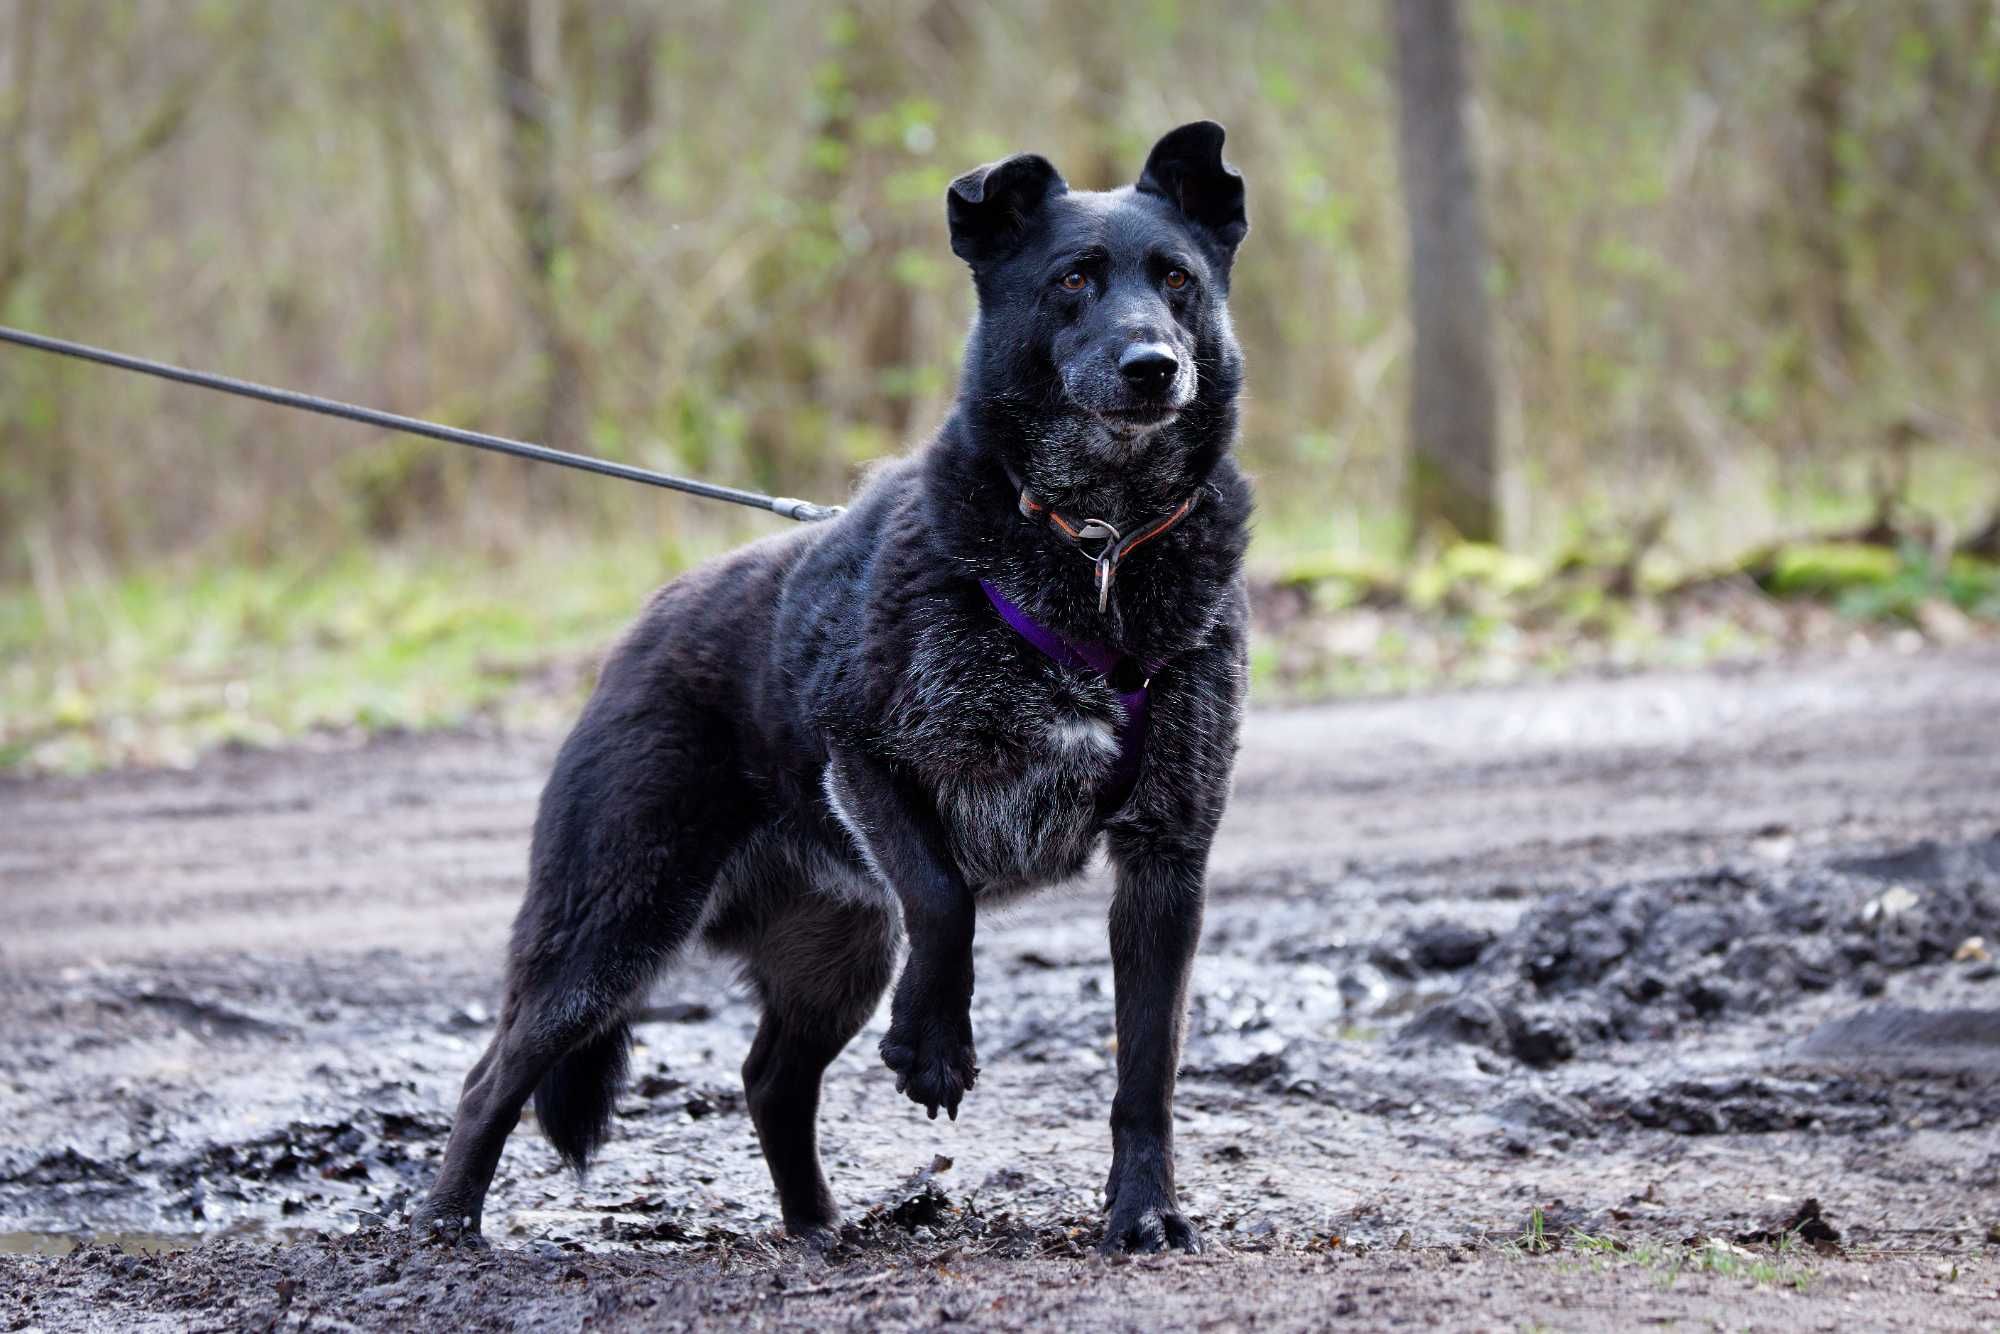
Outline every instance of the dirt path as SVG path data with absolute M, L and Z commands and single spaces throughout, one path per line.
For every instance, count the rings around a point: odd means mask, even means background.
M 391 1323 L 418 1315 L 470 1325 L 926 1325 L 955 1318 L 1013 1327 L 1210 1323 L 1599 1327 L 1668 1318 L 1762 1327 L 1992 1328 L 2000 1317 L 2000 991 L 2000 760 L 2000 653 L 1983 650 L 1356 703 L 1254 717 L 1216 867 L 1180 1105 L 1182 1193 L 1212 1245 L 1201 1260 L 1109 1266 L 1085 1258 L 1108 1154 L 1110 987 L 1098 880 L 981 922 L 976 1020 L 985 1072 L 958 1123 L 932 1123 L 893 1095 L 865 1033 L 831 1074 L 824 1120 L 829 1169 L 858 1226 L 828 1259 L 772 1246 L 769 1190 L 735 1082 L 754 1016 L 724 968 L 701 960 L 662 983 L 648 1011 L 614 1147 L 582 1186 L 526 1128 L 511 1145 L 487 1216 L 494 1254 L 416 1252 L 381 1224 L 428 1178 L 458 1079 L 483 1039 L 549 739 L 456 736 L 215 758 L 193 772 L 0 783 L 0 1253 L 0 1313 L 41 1328 Z M 1787 1217 L 1810 1195 L 1841 1236 L 1841 1254 L 1731 1242 Z M 1509 1248 L 1537 1209 L 1559 1252 Z

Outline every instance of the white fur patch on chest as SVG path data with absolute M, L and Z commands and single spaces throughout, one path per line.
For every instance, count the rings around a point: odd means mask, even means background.
M 1087 731 L 1078 726 L 1076 743 L 1043 745 L 1019 772 L 943 783 L 940 793 L 954 852 L 967 881 L 983 897 L 1054 883 L 1079 872 L 1095 841 L 1094 795 L 1102 773 L 1116 749 L 1115 738 L 1100 724 Z M 1055 724 L 1040 724 L 1053 738 Z
M 1106 755 L 1115 755 L 1119 748 L 1117 737 L 1110 724 L 1101 719 L 1079 714 L 1072 714 L 1065 717 L 1052 718 L 1046 726 L 1050 739 L 1060 748 L 1090 750 Z

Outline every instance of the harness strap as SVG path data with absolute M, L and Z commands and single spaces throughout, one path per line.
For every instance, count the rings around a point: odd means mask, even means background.
M 1104 644 L 1072 640 L 1039 621 L 1008 599 L 989 581 L 981 577 L 978 584 L 1002 619 L 1023 639 L 1047 657 L 1069 669 L 1089 672 L 1104 679 L 1118 699 L 1123 718 L 1116 732 L 1119 753 L 1096 799 L 1096 814 L 1100 823 L 1122 808 L 1135 788 L 1144 753 L 1150 682 L 1158 668 Z

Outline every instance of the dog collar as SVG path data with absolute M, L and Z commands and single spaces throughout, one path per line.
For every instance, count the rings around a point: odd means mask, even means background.
M 1077 523 L 1035 498 L 1024 483 L 1020 490 L 1018 504 L 1019 512 L 1032 522 L 1045 523 L 1094 565 L 1100 613 L 1107 609 L 1112 582 L 1121 563 L 1137 548 L 1171 530 L 1191 513 L 1201 492 L 1192 492 L 1175 509 L 1123 533 L 1104 518 L 1089 518 Z M 1093 555 L 1087 546 L 1091 542 L 1103 543 Z
M 1135 785 L 1143 756 L 1151 679 L 1160 665 L 1148 663 L 1105 644 L 1072 640 L 1041 622 L 1007 598 L 988 579 L 980 578 L 977 583 L 1000 616 L 1017 634 L 1045 656 L 1070 669 L 1089 672 L 1103 678 L 1118 698 L 1123 719 L 1116 733 L 1118 755 L 1095 803 L 1100 821 L 1123 807 Z

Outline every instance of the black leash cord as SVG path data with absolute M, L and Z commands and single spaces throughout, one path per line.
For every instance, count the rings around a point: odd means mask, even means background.
M 772 496 L 701 481 L 676 477 L 630 465 L 489 434 L 449 427 L 409 417 L 158 362 L 0 325 L 0 341 L 287 407 L 527 459 L 577 469 L 767 511 L 804 523 L 832 518 L 842 510 L 799 499 Z

